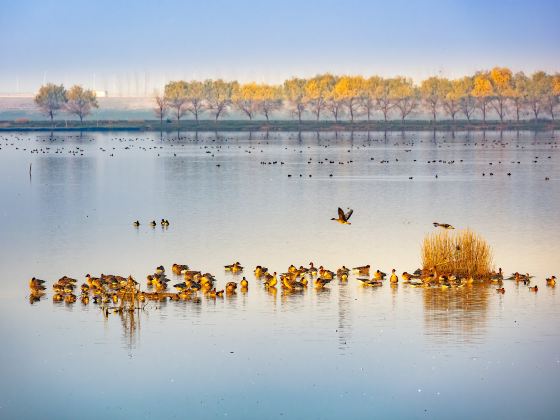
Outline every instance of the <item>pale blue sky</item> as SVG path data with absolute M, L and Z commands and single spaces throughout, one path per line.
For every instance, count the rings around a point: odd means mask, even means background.
M 296 0 L 274 1 L 179 1 L 167 0 L 133 1 L 7 0 L 0 7 L 0 49 L 2 56 L 0 71 L 0 92 L 33 91 L 45 80 L 69 84 L 78 83 L 97 88 L 123 94 L 150 91 L 167 80 L 217 77 L 276 82 L 293 75 L 309 76 L 321 72 L 373 74 L 388 76 L 402 74 L 418 79 L 434 74 L 454 77 L 496 65 L 503 65 L 528 72 L 542 69 L 552 72 L 560 70 L 560 2 L 552 0 L 483 1 L 479 0 L 367 1 Z

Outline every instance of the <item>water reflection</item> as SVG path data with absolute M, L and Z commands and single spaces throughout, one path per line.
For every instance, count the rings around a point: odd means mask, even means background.
M 422 289 L 422 294 L 424 309 L 425 334 L 438 344 L 450 343 L 466 343 L 479 342 L 483 339 L 486 332 L 490 296 L 495 297 L 496 293 L 495 286 L 482 283 L 477 283 L 463 287 L 442 289 L 438 287 Z

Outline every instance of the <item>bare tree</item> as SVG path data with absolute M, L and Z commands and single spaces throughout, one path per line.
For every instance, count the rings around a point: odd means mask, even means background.
M 156 117 L 160 119 L 160 127 L 163 127 L 163 120 L 167 114 L 168 110 L 168 104 L 166 99 L 164 95 L 159 94 L 158 92 L 154 92 L 154 97 L 155 105 L 154 112 L 156 116 Z

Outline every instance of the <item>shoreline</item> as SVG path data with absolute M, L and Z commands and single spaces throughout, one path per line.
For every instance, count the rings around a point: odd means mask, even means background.
M 43 132 L 84 131 L 92 132 L 115 131 L 160 131 L 171 132 L 184 131 L 188 132 L 205 131 L 248 131 L 310 132 L 321 131 L 341 131 L 345 132 L 358 131 L 497 131 L 552 131 L 560 128 L 560 121 L 556 120 L 520 121 L 509 121 L 505 122 L 493 121 L 471 121 L 461 120 L 457 121 L 445 120 L 435 122 L 422 120 L 410 120 L 403 123 L 399 120 L 386 121 L 342 121 L 338 122 L 330 121 L 304 121 L 300 122 L 288 120 L 261 121 L 229 120 L 216 121 L 212 120 L 183 120 L 178 127 L 176 122 L 164 122 L 163 126 L 156 120 L 106 120 L 88 121 L 81 125 L 79 121 L 63 121 L 56 121 L 52 127 L 49 121 L 28 121 L 24 122 L 8 121 L 0 121 L 0 132 L 18 132 L 39 131 Z

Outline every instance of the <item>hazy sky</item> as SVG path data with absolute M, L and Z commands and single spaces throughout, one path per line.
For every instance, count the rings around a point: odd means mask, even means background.
M 95 88 L 132 94 L 161 85 L 165 80 L 220 77 L 231 79 L 276 82 L 293 75 L 309 76 L 321 72 L 392 75 L 401 74 L 418 79 L 434 74 L 454 77 L 496 65 L 503 65 L 528 72 L 540 69 L 552 72 L 560 71 L 560 0 L 456 0 L 390 0 L 384 1 L 332 0 L 190 1 L 154 0 L 145 1 L 5 0 L 0 4 L 0 92 L 33 91 L 45 80 L 68 84 L 79 83 Z

